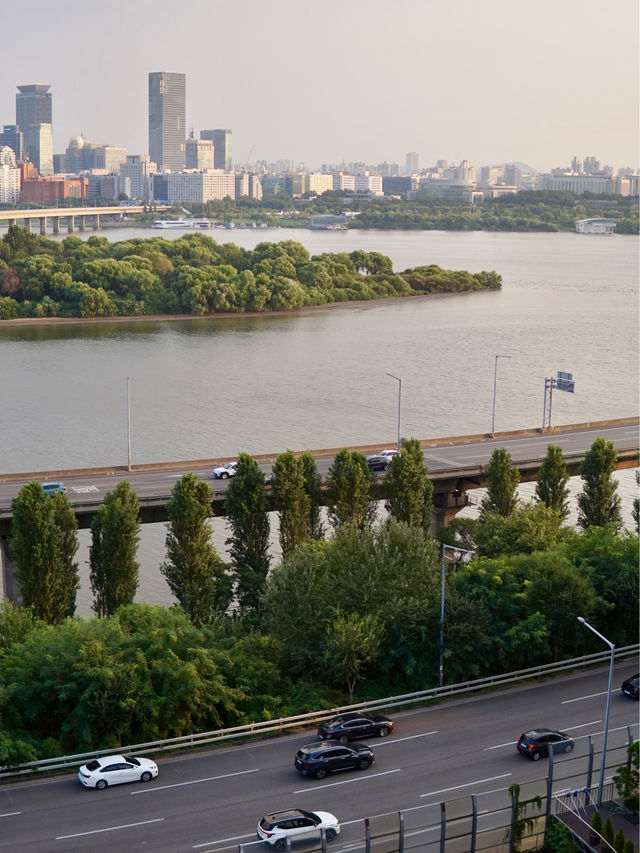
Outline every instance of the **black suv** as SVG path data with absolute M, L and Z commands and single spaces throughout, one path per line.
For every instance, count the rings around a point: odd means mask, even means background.
M 386 737 L 393 729 L 394 723 L 383 715 L 372 714 L 366 715 L 352 712 L 337 716 L 320 724 L 318 731 L 318 737 L 322 740 L 336 740 L 344 744 L 352 740 L 357 740 L 364 737 L 375 736 Z
M 517 748 L 520 753 L 525 755 L 535 761 L 544 756 L 548 756 L 549 750 L 549 744 L 553 744 L 554 755 L 562 751 L 569 752 L 573 750 L 575 743 L 572 737 L 566 733 L 545 728 L 540 728 L 522 734 L 517 742 Z
M 337 744 L 333 744 L 329 742 L 318 742 L 304 746 L 297 752 L 294 763 L 297 770 L 304 775 L 313 776 L 318 779 L 324 778 L 328 773 L 353 768 L 364 770 L 374 763 L 374 753 L 367 745 L 359 744 L 353 746 Z

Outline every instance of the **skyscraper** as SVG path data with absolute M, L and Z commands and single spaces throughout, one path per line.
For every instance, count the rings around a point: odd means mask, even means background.
M 216 169 L 222 169 L 226 171 L 232 171 L 233 167 L 232 154 L 232 131 L 229 129 L 215 129 L 211 130 L 200 130 L 200 138 L 203 140 L 209 140 L 213 141 L 214 147 L 214 164 Z
M 406 155 L 406 174 L 410 175 L 418 172 L 419 168 L 419 156 L 417 152 L 408 152 Z
M 185 73 L 151 72 L 149 76 L 149 150 L 150 158 L 161 170 L 182 171 L 185 167 Z
M 16 95 L 16 124 L 24 139 L 24 148 L 30 160 L 36 167 L 42 175 L 53 174 L 52 112 L 52 93 L 48 91 L 51 85 L 36 83 L 18 86 L 19 94 Z

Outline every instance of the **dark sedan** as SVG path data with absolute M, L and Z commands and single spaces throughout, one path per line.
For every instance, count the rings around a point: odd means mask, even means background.
M 637 674 L 625 680 L 622 684 L 621 689 L 623 693 L 637 700 L 639 699 L 640 674 Z
M 371 714 L 365 715 L 353 712 L 337 716 L 320 724 L 318 731 L 318 737 L 322 740 L 336 740 L 344 744 L 350 741 L 372 736 L 386 737 L 393 730 L 394 724 L 386 715 Z
M 517 748 L 519 752 L 535 761 L 549 754 L 549 744 L 553 744 L 554 756 L 560 752 L 569 752 L 573 750 L 575 743 L 572 737 L 568 734 L 564 732 L 540 728 L 522 734 L 517 742 Z
M 374 753 L 367 745 L 357 744 L 352 746 L 325 742 L 319 742 L 307 745 L 298 750 L 294 763 L 297 770 L 306 776 L 313 776 L 318 779 L 324 778 L 328 773 L 355 768 L 364 770 L 374 763 Z
M 366 463 L 370 470 L 375 471 L 379 470 L 383 472 L 387 470 L 393 458 L 399 452 L 396 450 L 384 450 L 377 454 L 367 458 Z

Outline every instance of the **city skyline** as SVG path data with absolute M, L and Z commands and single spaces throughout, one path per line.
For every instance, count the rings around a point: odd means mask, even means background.
M 50 86 L 53 97 L 53 151 L 64 152 L 71 137 L 81 134 L 92 140 L 126 148 L 131 154 L 148 153 L 148 75 L 157 69 L 186 75 L 186 134 L 206 128 L 232 128 L 234 162 L 288 159 L 316 168 L 323 164 L 355 161 L 404 163 L 407 152 L 417 152 L 421 166 L 466 160 L 476 165 L 521 161 L 542 172 L 569 164 L 573 156 L 594 155 L 615 169 L 638 166 L 638 8 L 634 0 L 617 0 L 606 13 L 592 0 L 541 0 L 531 12 L 506 0 L 457 0 L 453 2 L 401 0 L 391 8 L 380 0 L 353 0 L 348 5 L 329 0 L 319 6 L 303 4 L 302 0 L 241 0 L 232 7 L 217 0 L 186 0 L 181 5 L 146 1 L 102 0 L 87 7 L 76 0 L 65 0 L 61 8 L 33 0 L 29 17 L 40 24 L 25 35 L 21 15 L 15 7 L 3 12 L 3 26 L 21 36 L 6 39 L 0 93 L 0 124 L 14 124 L 17 86 L 41 82 Z M 55 34 L 64 34 L 67 50 L 61 50 Z

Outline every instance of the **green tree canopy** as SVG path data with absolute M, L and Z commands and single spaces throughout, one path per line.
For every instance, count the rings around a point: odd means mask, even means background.
M 48 623 L 59 623 L 75 612 L 76 591 L 79 585 L 78 566 L 74 559 L 78 546 L 76 517 L 65 495 L 58 492 L 50 496 L 45 494 L 40 483 L 32 481 L 24 485 L 12 503 L 13 521 L 10 545 L 16 564 L 23 604 L 33 609 L 34 616 Z
M 612 476 L 616 468 L 617 452 L 612 442 L 598 436 L 586 454 L 580 466 L 580 472 L 583 482 L 583 490 L 578 496 L 578 523 L 581 527 L 613 525 L 616 530 L 620 529 L 622 522 L 620 507 L 621 501 L 617 491 L 617 483 Z
M 196 623 L 209 621 L 218 613 L 226 611 L 231 599 L 231 582 L 224 563 L 210 541 L 211 531 L 208 521 L 212 514 L 210 486 L 189 472 L 176 482 L 167 506 L 169 524 L 166 539 L 167 559 L 160 568 L 172 592 L 185 614 Z
M 489 462 L 485 468 L 485 474 L 487 485 L 487 493 L 481 501 L 481 514 L 490 513 L 495 513 L 505 516 L 511 515 L 518 505 L 517 488 L 520 478 L 519 470 L 513 465 L 510 454 L 503 448 L 495 448 Z
M 373 476 L 366 463 L 365 457 L 362 453 L 344 448 L 339 451 L 329 469 L 327 480 L 327 507 L 329 519 L 336 529 L 351 524 L 361 529 L 371 524 L 375 516 L 375 505 L 372 495 Z
M 268 552 L 270 528 L 265 490 L 264 474 L 249 454 L 240 453 L 236 473 L 227 488 L 224 507 L 231 534 L 226 541 L 230 548 L 231 563 L 235 581 L 235 595 L 242 610 L 260 610 L 265 581 L 269 570 L 270 557 Z
M 136 493 L 132 491 L 129 482 L 123 479 L 112 491 L 106 492 L 103 504 L 99 508 L 91 523 L 92 542 L 89 555 L 90 581 L 94 597 L 93 610 L 100 616 L 112 615 L 119 607 L 133 602 L 138 584 L 139 565 L 136 559 L 138 543 L 140 538 L 139 503 Z
M 279 519 L 279 536 L 283 557 L 309 537 L 309 519 L 311 504 L 310 498 L 307 493 L 303 467 L 301 462 L 292 451 L 288 451 L 277 456 L 273 467 L 273 471 L 275 476 L 273 484 L 274 504 L 278 511 Z
M 390 516 L 411 526 L 421 526 L 426 531 L 430 530 L 431 520 L 433 485 L 428 477 L 424 461 L 424 455 L 418 439 L 412 438 L 405 442 L 400 451 L 392 460 L 384 480 L 386 498 L 385 507 Z
M 558 512 L 563 521 L 569 513 L 568 504 L 569 489 L 567 484 L 569 479 L 568 470 L 563 458 L 561 447 L 550 444 L 547 448 L 547 453 L 539 469 L 536 487 L 536 499 Z

